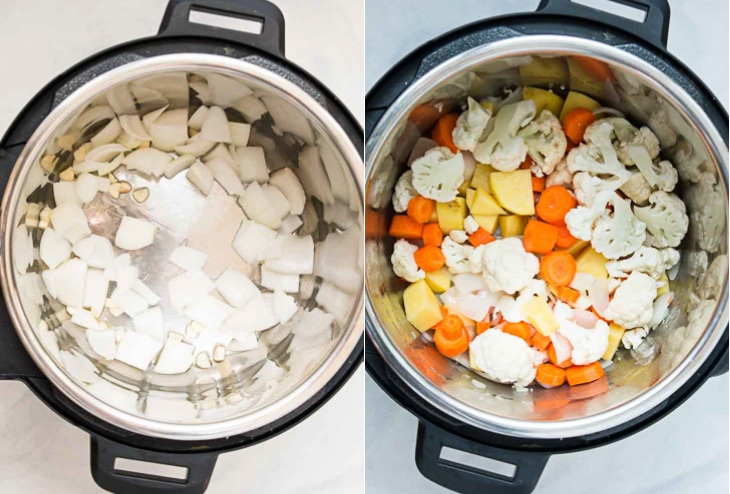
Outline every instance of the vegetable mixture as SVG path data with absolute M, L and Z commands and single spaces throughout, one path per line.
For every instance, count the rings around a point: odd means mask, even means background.
M 677 249 L 687 232 L 689 222 L 683 201 L 673 192 L 679 176 L 671 162 L 662 159 L 659 138 L 647 127 L 636 128 L 616 110 L 604 107 L 585 95 L 570 91 L 565 101 L 547 90 L 521 87 L 522 100 L 467 99 L 463 112 L 439 115 L 429 138 L 420 138 L 409 161 L 411 167 L 397 181 L 392 201 L 396 213 L 388 231 L 396 240 L 391 260 L 395 274 L 410 283 L 403 296 L 407 319 L 431 340 L 440 354 L 466 364 L 490 380 L 523 388 L 535 382 L 546 388 L 587 383 L 600 379 L 620 346 L 634 350 L 665 317 L 673 297 L 669 287 L 681 257 Z M 428 102 L 413 110 L 410 120 L 421 125 L 439 111 Z

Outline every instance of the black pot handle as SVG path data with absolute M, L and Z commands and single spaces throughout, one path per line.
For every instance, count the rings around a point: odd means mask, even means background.
M 538 452 L 510 451 L 467 440 L 426 422 L 419 421 L 416 449 L 416 463 L 419 470 L 425 477 L 442 486 L 462 494 L 528 494 L 533 492 L 549 458 L 549 454 Z M 495 460 L 503 464 L 514 467 L 513 475 L 504 474 L 465 464 L 454 458 L 453 450 L 483 458 Z M 449 448 L 444 455 L 443 448 Z
M 131 447 L 97 436 L 91 436 L 91 472 L 96 483 L 105 490 L 117 494 L 201 494 L 206 491 L 217 459 L 218 453 L 196 453 L 180 454 L 156 452 Z M 122 470 L 115 468 L 115 462 L 119 458 L 187 468 L 187 477 L 182 479 Z
M 577 3 L 571 0 L 541 0 L 536 12 L 546 14 L 572 17 L 589 20 L 605 24 L 628 32 L 661 49 L 666 51 L 670 17 L 670 8 L 667 0 L 603 0 L 606 4 L 615 3 L 636 8 L 646 13 L 643 22 L 637 21 L 602 10 Z
M 158 36 L 193 36 L 212 37 L 226 41 L 247 45 L 266 52 L 280 58 L 284 58 L 284 41 L 285 25 L 284 18 L 279 8 L 265 0 L 169 0 L 159 31 Z M 261 32 L 258 34 L 217 27 L 190 21 L 191 10 L 222 16 L 249 20 L 261 23 Z

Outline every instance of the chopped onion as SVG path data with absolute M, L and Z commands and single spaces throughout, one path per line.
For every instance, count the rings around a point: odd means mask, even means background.
M 221 274 L 215 282 L 215 286 L 217 290 L 228 304 L 235 308 L 241 308 L 253 297 L 260 292 L 254 283 L 243 273 L 234 269 L 229 268 Z
M 200 106 L 193 114 L 188 121 L 188 127 L 199 131 L 202 129 L 203 123 L 205 119 L 208 112 L 208 107 L 204 106 Z
M 609 304 L 608 280 L 604 279 L 596 279 L 588 290 L 588 296 L 592 306 L 598 314 L 603 317 L 606 310 Z
M 129 171 L 137 170 L 148 175 L 152 175 L 154 170 L 162 168 L 163 170 L 172 160 L 170 155 L 154 148 L 142 148 L 134 151 L 125 157 L 122 161 Z
M 54 271 L 54 275 L 57 293 L 57 298 L 60 302 L 68 307 L 79 308 L 83 306 L 85 283 L 88 267 L 86 263 L 79 259 L 71 259 L 58 266 Z
M 93 351 L 102 357 L 108 360 L 114 360 L 116 356 L 116 348 L 115 331 L 107 329 L 103 330 L 93 329 L 87 329 L 85 332 L 86 339 Z
M 563 363 L 571 357 L 573 349 L 571 344 L 569 340 L 562 335 L 558 330 L 550 335 L 550 338 L 553 345 L 558 363 Z
M 146 335 L 133 332 L 127 331 L 117 347 L 116 360 L 123 362 L 142 371 L 146 370 L 163 347 L 162 343 Z
M 132 290 L 144 298 L 150 306 L 156 305 L 160 302 L 160 298 L 152 289 L 139 279 L 138 278 L 134 280 L 131 286 Z
M 58 206 L 51 211 L 51 221 L 56 232 L 70 242 L 73 243 L 90 235 L 91 231 L 88 226 L 88 220 L 82 208 L 75 204 L 66 203 Z
M 244 189 L 236 173 L 226 162 L 221 159 L 214 159 L 207 162 L 206 165 L 212 173 L 214 178 L 226 191 L 230 195 L 241 195 Z
M 179 246 L 173 250 L 170 256 L 170 262 L 187 271 L 198 270 L 202 270 L 208 258 L 208 254 L 186 246 Z
M 119 153 L 126 152 L 127 148 L 121 144 L 115 143 L 110 143 L 99 146 L 93 149 L 86 154 L 84 161 L 88 161 L 104 163 L 119 155 Z
M 228 124 L 231 137 L 231 141 L 234 146 L 244 147 L 247 146 L 249 140 L 251 128 L 250 124 L 235 122 L 229 122 Z
M 300 217 L 295 215 L 289 215 L 282 220 L 282 225 L 279 230 L 279 233 L 284 234 L 292 234 L 301 227 L 303 223 Z
M 653 329 L 660 325 L 666 316 L 670 305 L 674 297 L 672 292 L 660 294 L 653 303 L 653 311 L 652 318 L 648 326 L 649 328 Z
M 255 264 L 262 260 L 266 257 L 265 252 L 269 250 L 277 237 L 277 232 L 265 226 L 250 220 L 244 219 L 241 224 L 232 243 L 232 247 L 240 257 L 250 264 Z
M 482 321 L 486 316 L 490 308 L 489 304 L 485 303 L 485 299 L 471 293 L 466 293 L 464 294 L 460 294 L 457 299 L 457 308 L 459 313 L 475 321 Z
M 273 296 L 273 311 L 280 324 L 286 323 L 297 311 L 298 307 L 294 298 L 276 289 Z
M 179 73 L 167 73 L 155 75 L 136 80 L 132 84 L 153 90 L 164 96 L 173 106 L 180 107 L 187 107 L 189 104 L 189 91 L 188 87 L 187 74 L 181 72 Z
M 298 176 L 307 194 L 318 198 L 324 204 L 330 204 L 334 202 L 329 181 L 319 156 L 318 148 L 314 146 L 308 146 L 303 148 L 299 155 L 299 161 Z
M 362 236 L 358 227 L 354 226 L 341 233 L 335 232 L 328 234 L 324 241 L 317 244 L 314 274 L 334 284 L 348 293 L 355 293 L 362 287 L 362 270 L 357 268 L 357 260 L 358 252 L 361 248 Z
M 84 204 L 88 204 L 93 201 L 99 191 L 109 191 L 110 182 L 109 179 L 92 175 L 88 173 L 82 173 L 75 182 L 75 190 L 78 197 Z
M 190 154 L 183 154 L 168 164 L 165 169 L 164 174 L 166 178 L 171 179 L 179 173 L 187 169 L 196 161 L 196 157 Z
M 274 212 L 282 219 L 289 215 L 290 209 L 290 204 L 286 198 L 278 188 L 272 185 L 267 184 L 262 186 L 262 188 Z
M 281 218 L 274 212 L 266 194 L 258 183 L 254 181 L 249 184 L 238 199 L 238 203 L 243 209 L 246 215 L 252 220 L 273 229 L 278 229 L 281 225 Z
M 50 269 L 54 269 L 70 257 L 71 249 L 71 244 L 52 229 L 48 228 L 42 234 L 39 247 L 39 252 L 40 258 Z
M 474 274 L 457 274 L 452 279 L 454 285 L 461 294 L 466 294 L 486 289 L 486 284 L 481 276 Z
M 186 178 L 205 195 L 209 195 L 212 189 L 214 178 L 213 172 L 200 161 L 196 161 L 186 172 Z
M 585 310 L 575 309 L 573 311 L 573 319 L 577 325 L 587 329 L 594 329 L 598 321 L 598 318 L 593 312 Z
M 121 278 L 126 269 L 131 267 L 131 258 L 130 254 L 126 253 L 117 256 L 108 262 L 104 270 L 104 273 L 107 278 L 112 281 L 116 281 L 118 285 Z M 131 289 L 131 283 L 126 287 Z M 135 279 L 137 276 L 135 273 Z
M 291 209 L 291 213 L 297 215 L 302 214 L 306 201 L 306 196 L 303 188 L 295 173 L 289 168 L 283 168 L 271 174 L 270 183 L 280 189 L 289 202 Z M 261 155 L 263 161 L 263 149 Z M 264 166 L 265 169 L 265 161 Z
M 136 114 L 136 108 L 134 99 L 129 89 L 129 87 L 126 83 L 122 83 L 107 91 L 106 94 L 107 101 L 117 115 Z
M 92 124 L 102 120 L 115 118 L 115 114 L 110 106 L 101 105 L 99 106 L 91 106 L 87 108 L 77 117 L 72 126 L 75 129 L 82 129 L 86 128 Z
M 154 371 L 159 374 L 170 375 L 184 373 L 193 365 L 193 354 L 195 347 L 187 343 L 168 338 L 158 358 Z
M 261 183 L 266 182 L 269 178 L 269 173 L 266 164 L 265 156 L 263 148 L 259 147 L 250 147 L 240 148 L 234 148 L 235 151 L 233 155 L 235 161 L 238 166 L 239 179 L 243 182 L 249 182 L 256 181 Z
M 210 92 L 209 87 L 207 82 L 201 81 L 190 81 L 189 85 L 196 93 L 197 97 L 203 105 L 209 105 L 211 101 L 210 96 Z
M 352 308 L 354 304 L 354 295 L 346 293 L 340 290 L 334 285 L 325 281 L 321 285 L 319 290 L 315 298 L 316 302 L 335 318 L 340 324 L 345 324 Z
M 599 107 L 592 111 L 595 116 L 602 115 L 609 115 L 621 118 L 625 118 L 625 115 L 617 109 L 609 107 Z
M 315 136 L 309 121 L 304 114 L 293 106 L 287 101 L 279 97 L 271 95 L 266 95 L 261 98 L 272 117 L 277 127 L 283 131 L 291 133 L 301 138 L 308 144 L 314 144 Z
M 333 197 L 340 200 L 345 203 L 349 203 L 349 190 L 346 175 L 350 171 L 345 169 L 343 162 L 337 156 L 332 147 L 325 138 L 319 137 L 316 142 L 320 156 L 329 180 Z
M 207 112 L 201 130 L 201 139 L 214 142 L 224 143 L 228 143 L 232 142 L 228 121 L 224 110 L 218 106 L 211 106 Z
M 678 263 L 673 266 L 667 271 L 667 276 L 670 281 L 674 281 L 676 278 L 679 271 L 680 264 Z
M 86 329 L 101 329 L 100 323 L 96 317 L 90 312 L 86 310 L 78 308 L 69 308 L 68 311 L 71 315 L 71 322 L 76 325 Z
M 110 298 L 120 309 L 130 317 L 133 318 L 149 308 L 149 305 L 144 298 L 135 292 L 129 289 L 122 289 L 117 285 Z
M 261 285 L 266 288 L 273 290 L 279 290 L 288 293 L 297 293 L 299 290 L 299 282 L 300 276 L 297 274 L 284 274 L 273 271 L 264 265 L 261 269 Z
M 210 295 L 206 295 L 185 308 L 184 313 L 194 321 L 208 328 L 214 329 L 218 329 L 224 321 L 234 313 L 234 309 L 226 303 L 215 297 Z
M 122 129 L 119 121 L 117 118 L 113 118 L 108 124 L 91 139 L 91 142 L 95 148 L 111 143 L 120 135 Z
M 570 287 L 576 290 L 583 291 L 587 291 L 596 279 L 595 277 L 588 273 L 576 272 L 575 276 L 570 284 Z
M 199 157 L 209 152 L 217 143 L 205 141 L 200 138 L 200 134 L 198 134 L 188 140 L 187 144 L 175 148 L 175 152 L 182 156 L 188 154 L 195 157 Z
M 76 192 L 76 187 L 74 182 L 61 181 L 59 182 L 53 183 L 53 192 L 56 205 L 59 206 L 66 204 L 81 205 L 82 203 Z
M 312 274 L 314 265 L 314 244 L 311 236 L 305 236 L 279 235 L 276 240 L 277 245 L 281 248 L 281 255 L 274 259 L 267 259 L 264 264 L 267 268 L 280 273 L 289 274 Z
M 273 309 L 267 304 L 263 294 L 257 294 L 252 297 L 244 306 L 236 310 L 223 324 L 223 330 L 229 332 L 234 335 L 245 332 L 258 331 L 262 331 L 270 328 L 277 324 L 277 319 L 273 312 Z
M 254 96 L 250 95 L 243 98 L 233 103 L 233 107 L 243 115 L 250 124 L 260 119 L 264 114 L 268 112 L 267 108 L 261 100 Z
M 153 307 L 139 313 L 133 317 L 132 321 L 134 328 L 137 333 L 144 334 L 156 340 L 163 342 L 167 337 L 167 332 L 164 328 L 164 321 L 161 309 L 158 307 Z
M 202 161 L 205 163 L 215 159 L 220 159 L 224 161 L 229 164 L 232 169 L 237 170 L 237 164 L 227 146 L 222 143 L 218 143 L 211 151 L 202 158 Z
M 183 308 L 191 304 L 209 294 L 215 287 L 214 283 L 200 270 L 186 272 L 170 280 L 168 284 L 168 294 L 172 308 L 177 309 Z
M 120 115 L 119 120 L 120 124 L 125 133 L 130 137 L 139 141 L 147 141 L 151 140 L 151 137 L 137 114 L 133 114 L 131 115 Z
M 143 248 L 150 245 L 154 242 L 157 226 L 146 220 L 128 216 L 124 216 L 116 233 L 115 240 L 115 245 L 121 249 L 126 250 L 135 250 Z
M 225 108 L 232 106 L 234 102 L 252 94 L 252 91 L 242 83 L 229 77 L 212 73 L 206 76 L 210 93 L 210 98 L 213 104 Z
M 109 285 L 109 281 L 104 275 L 103 271 L 99 269 L 88 269 L 86 275 L 83 302 L 83 307 L 88 308 L 95 317 L 101 317 L 104 307 L 108 292 Z
M 149 132 L 152 124 L 166 111 L 169 105 L 165 105 L 161 107 L 144 115 L 142 118 L 142 122 L 145 129 Z M 148 139 L 142 139 L 145 140 L 150 140 Z
M 121 165 L 124 158 L 125 157 L 123 153 L 122 152 L 111 161 L 112 162 L 100 164 L 100 166 L 95 170 L 100 176 L 104 176 L 109 174 L 116 170 Z
M 152 140 L 152 145 L 159 150 L 168 152 L 173 151 L 176 147 L 180 147 L 186 143 L 188 139 L 188 132 L 186 124 L 169 125 L 157 123 L 150 125 L 150 132 Z

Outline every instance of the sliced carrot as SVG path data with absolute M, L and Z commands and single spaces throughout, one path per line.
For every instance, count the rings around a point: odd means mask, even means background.
M 564 219 L 567 213 L 577 205 L 576 199 L 565 187 L 554 185 L 548 187 L 541 193 L 540 198 L 536 205 L 536 212 L 538 217 L 548 223 L 560 226 L 565 224 Z
M 572 255 L 564 251 L 555 251 L 548 254 L 543 257 L 540 262 L 540 276 L 546 282 L 556 287 L 563 287 L 567 286 L 572 282 L 577 270 L 577 264 Z
M 586 108 L 580 107 L 572 110 L 567 114 L 565 116 L 563 120 L 563 128 L 565 133 L 569 140 L 576 144 L 582 143 L 586 127 L 588 126 L 596 120 L 596 118 L 592 111 Z
M 531 324 L 524 322 L 511 323 L 509 322 L 504 325 L 502 329 L 503 333 L 510 334 L 518 337 L 524 340 L 529 343 L 532 333 L 532 329 Z
M 446 357 L 453 358 L 467 350 L 469 346 L 469 334 L 461 319 L 454 315 L 450 315 L 443 320 L 435 327 L 434 342 L 439 352 Z
M 446 338 L 458 338 L 461 333 L 461 329 L 464 328 L 464 324 L 462 320 L 459 316 L 454 314 L 451 314 L 444 317 L 434 328 L 435 330 L 443 332 Z
M 562 362 L 558 362 L 556 353 L 553 344 L 549 344 L 547 351 L 548 357 L 551 363 L 561 368 L 567 368 L 573 366 L 572 360 L 569 358 Z
M 556 247 L 562 249 L 568 249 L 574 245 L 577 240 L 570 232 L 566 226 L 559 226 L 558 233 L 558 238 L 556 243 Z
M 580 296 L 580 292 L 579 291 L 566 286 L 557 286 L 556 289 L 557 297 L 564 302 L 572 304 L 576 303 Z
M 541 177 L 537 177 L 533 176 L 532 179 L 532 188 L 533 192 L 542 192 L 545 188 L 546 181 L 546 177 L 545 176 Z
M 443 240 L 443 233 L 438 223 L 429 223 L 423 226 L 422 235 L 424 245 L 431 246 L 439 247 Z
M 459 116 L 459 113 L 452 113 L 443 116 L 437 121 L 432 131 L 431 136 L 432 140 L 436 142 L 439 146 L 448 147 L 452 152 L 456 153 L 459 151 L 453 141 L 452 132 L 456 126 L 456 122 Z
M 446 307 L 442 306 L 440 307 L 440 311 L 442 315 L 442 320 L 448 316 L 449 315 L 449 311 Z
M 520 164 L 519 169 L 529 169 L 533 166 L 533 161 L 529 155 L 527 155 L 524 161 Z
M 440 269 L 445 263 L 445 257 L 441 249 L 435 246 L 425 246 L 418 249 L 414 254 L 414 258 L 417 266 L 426 272 L 431 272 Z
M 535 380 L 544 387 L 551 388 L 561 386 L 565 381 L 565 370 L 550 363 L 547 363 L 537 366 Z
M 469 243 L 475 247 L 487 244 L 493 241 L 495 241 L 495 237 L 483 228 L 479 227 L 477 231 L 471 234 L 468 238 Z
M 416 240 L 422 238 L 423 225 L 417 222 L 407 215 L 395 215 L 392 220 L 389 231 L 389 233 L 392 237 L 412 240 Z
M 481 334 L 486 331 L 492 328 L 491 322 L 487 319 L 484 320 L 476 323 L 476 331 L 477 335 Z
M 557 240 L 558 230 L 556 226 L 545 223 L 535 220 L 529 220 L 523 232 L 523 242 L 525 251 L 540 254 L 546 254 L 552 251 Z
M 407 208 L 407 215 L 417 222 L 423 224 L 428 222 L 433 212 L 436 208 L 435 201 L 421 196 L 416 196 L 409 201 Z
M 569 385 L 572 386 L 583 384 L 595 381 L 604 376 L 604 372 L 599 362 L 595 362 L 590 364 L 581 366 L 573 366 L 566 369 L 566 378 Z
M 544 335 L 538 331 L 536 331 L 531 338 L 529 342 L 530 345 L 540 351 L 545 351 L 551 343 L 550 337 Z
M 615 81 L 616 79 L 609 65 L 602 61 L 588 57 L 582 56 L 573 56 L 572 58 L 594 79 L 598 81 Z
M 445 105 L 437 101 L 433 101 L 418 105 L 410 112 L 409 119 L 418 129 L 422 133 L 431 128 L 437 121 L 443 113 Z

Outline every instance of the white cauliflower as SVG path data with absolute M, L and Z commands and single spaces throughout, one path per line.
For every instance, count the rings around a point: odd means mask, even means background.
M 458 118 L 456 122 L 456 126 L 452 132 L 453 141 L 457 148 L 464 151 L 473 151 L 484 134 L 491 117 L 491 112 L 483 107 L 479 102 L 470 97 L 467 99 L 468 107 Z
M 399 213 L 402 213 L 406 211 L 410 200 L 417 196 L 419 194 L 413 186 L 413 172 L 409 170 L 404 173 L 401 176 L 397 181 L 392 199 L 394 210 Z
M 658 97 L 654 106 L 655 110 L 649 116 L 647 124 L 657 137 L 662 148 L 667 149 L 671 148 L 676 144 L 678 136 L 675 130 L 672 128 L 666 105 L 663 101 L 658 101 Z
M 425 278 L 425 272 L 418 267 L 415 261 L 414 254 L 418 249 L 418 247 L 401 238 L 395 243 L 393 253 L 391 257 L 391 261 L 393 266 L 393 270 L 396 275 L 410 282 L 415 282 Z
M 411 167 L 413 174 L 413 186 L 420 195 L 433 199 L 438 202 L 451 202 L 457 197 L 458 190 L 464 179 L 464 159 L 460 152 L 455 155 L 446 147 L 439 147 L 428 150 L 424 156 L 414 161 Z
M 618 189 L 618 183 L 616 178 L 606 179 L 595 176 L 587 172 L 578 172 L 573 177 L 573 188 L 576 199 L 579 204 L 590 206 L 593 202 L 598 194 L 602 192 L 613 192 Z
M 606 268 L 610 276 L 616 278 L 626 278 L 630 273 L 635 271 L 647 274 L 657 280 L 668 270 L 678 263 L 680 258 L 680 254 L 676 249 L 668 248 L 659 250 L 651 247 L 646 247 L 642 246 L 631 256 L 622 260 L 614 260 L 606 263 Z
M 632 173 L 631 177 L 620 189 L 623 193 L 637 205 L 646 205 L 653 190 L 650 184 L 647 182 L 642 173 L 637 171 L 637 172 Z
M 634 207 L 634 214 L 640 221 L 646 224 L 646 228 L 652 236 L 652 246 L 659 247 L 676 247 L 680 244 L 687 232 L 689 224 L 689 220 L 684 202 L 676 195 L 657 190 L 649 196 L 649 205 L 645 207 Z
M 591 239 L 591 244 L 595 250 L 608 259 L 617 259 L 633 253 L 641 247 L 646 237 L 646 225 L 633 214 L 631 208 L 631 203 L 615 195 L 612 201 L 613 209 L 613 214 L 605 212 L 596 220 Z
M 451 230 L 449 233 L 448 237 L 455 242 L 461 244 L 465 243 L 468 239 L 467 233 L 463 230 Z
M 725 213 L 727 204 L 722 191 L 722 186 L 717 182 L 714 174 L 706 172 L 701 174 L 696 184 L 691 185 L 684 197 L 688 208 L 691 212 L 690 225 L 692 229 L 692 236 L 699 248 L 710 253 L 716 253 L 720 247 L 722 239 L 726 237 L 725 231 L 727 219 Z
M 522 311 L 522 307 L 536 296 L 546 301 L 548 297 L 548 289 L 545 281 L 537 279 L 533 279 L 523 288 L 519 291 L 519 295 L 515 298 L 505 295 L 500 298 L 497 306 L 500 312 L 506 321 L 515 323 L 525 320 Z
M 535 115 L 535 103 L 531 99 L 514 103 L 508 104 L 501 108 L 494 120 L 494 126 L 485 141 L 479 143 L 474 150 L 474 156 L 478 162 L 491 165 L 495 169 L 499 171 L 513 171 L 524 161 L 528 151 L 528 147 L 522 138 L 517 135 L 518 131 L 532 120 Z
M 727 255 L 719 255 L 713 260 L 700 279 L 699 286 L 697 293 L 701 299 L 706 300 L 717 299 L 722 292 L 722 288 L 724 280 L 728 273 L 728 259 Z
M 661 150 L 658 138 L 648 127 L 644 126 L 639 129 L 634 128 L 632 134 L 629 138 L 622 137 L 618 131 L 617 135 L 619 142 L 615 144 L 617 155 L 620 161 L 627 165 L 634 165 L 634 160 L 627 149 L 632 146 L 639 146 L 645 148 L 652 160 L 656 159 L 659 155 Z
M 591 124 L 585 129 L 584 138 L 589 147 L 594 147 L 597 151 L 603 162 L 603 169 L 599 169 L 597 173 L 608 173 L 614 175 L 619 171 L 626 173 L 625 167 L 619 160 L 615 149 L 613 146 L 613 138 L 616 134 L 616 130 L 613 122 L 603 119 L 598 120 Z M 591 171 L 589 170 L 571 170 L 574 171 Z
M 473 247 L 455 242 L 454 240 L 447 236 L 440 245 L 445 258 L 445 263 L 449 272 L 453 274 L 478 273 L 480 270 L 475 270 L 473 264 L 469 262 L 469 258 L 474 249 Z
M 573 349 L 570 359 L 575 365 L 586 365 L 594 362 L 600 359 L 603 355 L 608 347 L 609 339 L 609 327 L 607 323 L 598 319 L 594 328 L 588 329 L 584 328 L 572 321 L 568 320 L 561 320 L 558 332 L 571 342 Z
M 616 290 L 604 314 L 607 319 L 611 320 L 627 329 L 632 329 L 646 326 L 651 321 L 653 313 L 653 302 L 657 295 L 656 281 L 648 275 L 638 272 L 632 272 L 629 276 Z
M 569 211 L 565 217 L 565 222 L 571 234 L 576 238 L 586 241 L 590 241 L 592 236 L 593 227 L 597 219 L 607 213 L 607 206 L 618 197 L 615 193 L 608 191 L 604 191 L 597 194 L 591 206 L 579 206 Z
M 521 239 L 514 237 L 494 241 L 484 246 L 482 253 L 482 275 L 491 291 L 502 291 L 508 294 L 513 294 L 525 288 L 528 284 L 539 272 L 539 261 L 536 256 L 525 251 Z
M 622 336 L 622 343 L 625 349 L 635 349 L 639 347 L 643 342 L 649 332 L 649 329 L 644 327 L 631 330 L 626 330 Z
M 468 215 L 464 220 L 463 224 L 465 232 L 470 235 L 474 233 L 479 230 L 480 226 L 472 215 Z
M 660 161 L 655 165 L 650 154 L 644 146 L 629 146 L 625 150 L 646 180 L 653 188 L 667 192 L 671 192 L 675 187 L 678 181 L 678 176 L 677 171 L 669 161 Z
M 556 166 L 555 170 L 547 176 L 545 187 L 549 187 L 554 185 L 572 188 L 573 174 L 568 168 L 567 157 L 564 157 Z
M 521 338 L 495 330 L 490 330 L 478 335 L 469 345 L 471 359 L 478 370 L 491 380 L 501 383 L 512 384 L 518 387 L 525 387 L 533 381 L 536 373 L 535 364 L 535 351 Z
M 531 168 L 532 172 L 538 177 L 551 174 L 564 156 L 567 146 L 567 140 L 559 120 L 551 111 L 544 110 L 538 117 L 517 133 L 523 139 L 528 148 L 528 153 L 534 163 Z
M 695 183 L 699 182 L 702 174 L 714 171 L 714 166 L 708 158 L 704 149 L 695 150 L 692 142 L 682 137 L 671 151 L 671 157 L 676 165 L 680 178 L 684 181 Z

